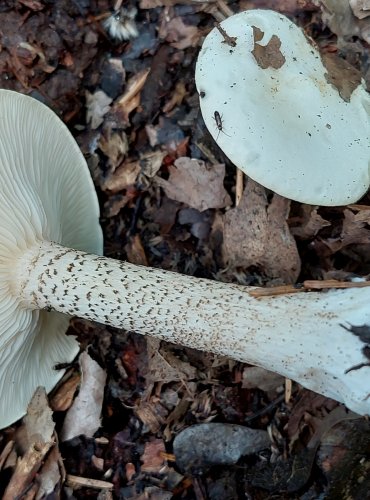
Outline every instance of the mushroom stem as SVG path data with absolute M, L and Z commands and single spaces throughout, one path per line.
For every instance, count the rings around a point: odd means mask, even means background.
M 199 279 L 157 269 L 138 266 L 69 249 L 53 243 L 44 242 L 27 251 L 18 262 L 12 289 L 17 293 L 23 307 L 35 309 L 49 309 L 153 336 L 178 344 L 227 356 L 243 362 L 261 366 L 297 381 L 305 387 L 345 403 L 353 411 L 363 414 L 370 414 L 370 389 L 369 366 L 344 373 L 354 366 L 368 361 L 362 350 L 365 344 L 343 326 L 370 324 L 370 289 L 353 289 L 306 293 L 257 299 L 250 296 L 249 292 L 254 288 Z

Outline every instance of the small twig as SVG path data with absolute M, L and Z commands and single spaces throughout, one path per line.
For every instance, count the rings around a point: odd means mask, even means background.
M 228 45 L 232 47 L 236 47 L 236 43 L 237 37 L 233 37 L 229 36 L 226 32 L 217 21 L 215 24 L 215 26 L 220 33 L 224 39 L 222 42 L 222 43 L 226 43 Z
M 236 168 L 236 206 L 238 206 L 242 197 L 243 193 L 244 185 L 244 175 L 243 171 L 238 168 Z
M 288 404 L 291 399 L 293 390 L 293 383 L 291 379 L 287 378 L 285 378 L 285 389 L 284 394 L 285 398 L 285 403 Z
M 3 496 L 3 500 L 13 500 L 16 498 L 24 498 L 24 495 L 32 485 L 33 478 L 41 466 L 46 455 L 54 444 L 52 441 L 46 443 L 33 443 L 26 452 L 22 458 L 18 460 L 16 468 Z
M 311 290 L 338 289 L 357 288 L 370 287 L 370 281 L 352 282 L 347 282 L 335 280 L 305 280 L 302 284 L 292 285 L 286 285 L 268 288 L 259 288 L 249 291 L 249 295 L 257 298 L 267 296 L 273 296 L 305 292 Z
M 233 15 L 234 13 L 227 4 L 224 0 L 217 0 L 217 8 L 224 14 L 225 18 L 227 18 Z
M 285 285 L 281 286 L 267 288 L 257 288 L 248 292 L 250 296 L 258 298 L 268 296 L 273 296 L 289 294 L 305 292 L 308 291 L 301 285 Z
M 370 286 L 370 281 L 350 282 L 352 281 L 341 281 L 333 279 L 331 280 L 308 280 L 304 281 L 303 285 L 305 289 L 316 290 L 335 288 L 339 289 L 350 288 L 361 288 Z
M 67 474 L 66 479 L 66 485 L 72 488 L 72 489 L 76 489 L 82 487 L 86 487 L 94 489 L 106 490 L 110 490 L 114 487 L 113 483 L 105 481 L 88 478 Z
M 2 470 L 3 466 L 5 463 L 12 450 L 15 443 L 14 441 L 9 441 L 4 448 L 0 455 L 0 470 Z

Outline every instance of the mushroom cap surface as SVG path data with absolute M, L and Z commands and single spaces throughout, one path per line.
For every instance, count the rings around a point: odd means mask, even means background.
M 229 37 L 234 37 L 235 45 L 216 28 L 209 33 L 204 42 L 196 65 L 196 82 L 200 98 L 201 111 L 207 128 L 220 147 L 235 165 L 260 184 L 288 198 L 305 203 L 321 205 L 344 205 L 358 200 L 367 190 L 369 185 L 370 141 L 370 98 L 361 81 L 346 101 L 341 96 L 337 88 L 329 82 L 328 72 L 317 50 L 300 29 L 286 17 L 276 12 L 256 9 L 243 12 L 230 17 L 220 24 Z
M 59 313 L 25 309 L 15 292 L 12 278 L 18 257 L 42 240 L 54 241 L 68 247 L 101 254 L 103 245 L 101 229 L 99 223 L 99 207 L 94 187 L 84 157 L 69 131 L 53 111 L 33 98 L 9 90 L 0 90 L 0 325 L 0 428 L 7 426 L 22 416 L 35 389 L 43 385 L 50 392 L 65 371 L 53 369 L 55 365 L 73 360 L 79 349 L 78 344 L 74 337 L 65 335 L 69 322 L 69 318 Z

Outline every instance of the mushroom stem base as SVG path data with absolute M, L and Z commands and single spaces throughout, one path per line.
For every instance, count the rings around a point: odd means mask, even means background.
M 370 289 L 350 289 L 261 298 L 257 299 L 250 296 L 252 288 L 195 278 L 157 269 L 138 266 L 73 250 L 48 242 L 44 242 L 26 253 L 18 264 L 17 283 L 22 307 L 53 310 L 148 335 L 178 344 L 230 357 L 237 360 L 266 368 L 298 382 L 307 388 L 347 404 L 352 410 L 361 414 L 370 414 L 370 367 L 365 367 L 345 373 L 349 369 L 368 360 L 362 351 L 364 345 L 360 339 L 342 326 L 370 325 Z

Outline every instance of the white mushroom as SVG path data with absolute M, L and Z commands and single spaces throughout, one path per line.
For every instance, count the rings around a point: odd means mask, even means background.
M 370 138 L 370 97 L 359 77 L 350 96 L 338 88 L 341 77 L 331 75 L 331 69 L 325 67 L 312 41 L 308 40 L 302 31 L 285 16 L 269 10 L 249 10 L 230 17 L 211 31 L 204 41 L 196 66 L 196 79 L 202 113 L 206 126 L 220 147 L 235 165 L 256 181 L 285 197 L 305 203 L 321 205 L 342 205 L 357 201 L 369 188 Z
M 63 373 L 53 368 L 56 363 L 70 361 L 77 352 L 76 342 L 63 334 L 68 322 L 60 312 L 155 336 L 176 343 L 228 356 L 238 360 L 265 367 L 297 381 L 306 387 L 346 403 L 353 410 L 363 414 L 370 413 L 370 397 L 369 367 L 345 372 L 356 365 L 367 362 L 363 340 L 341 326 L 370 324 L 370 288 L 254 299 L 249 293 L 253 288 L 202 280 L 156 269 L 137 266 L 84 252 L 101 252 L 101 233 L 98 224 L 98 209 L 87 167 L 71 135 L 57 117 L 41 103 L 17 93 L 0 90 L 0 269 L 1 275 L 0 298 L 0 427 L 6 426 L 24 414 L 28 402 L 36 386 L 43 385 L 50 390 Z

